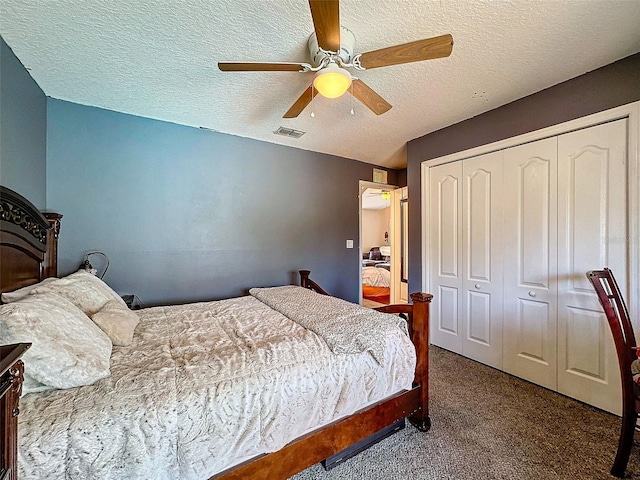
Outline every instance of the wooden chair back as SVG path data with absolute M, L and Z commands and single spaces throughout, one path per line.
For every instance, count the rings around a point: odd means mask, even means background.
M 610 327 L 616 350 L 620 371 L 622 387 L 623 414 L 619 445 L 611 473 L 615 476 L 622 478 L 625 472 L 631 449 L 640 404 L 635 392 L 631 363 L 637 358 L 637 343 L 626 305 L 612 271 L 607 268 L 587 272 L 587 277 L 593 285 Z

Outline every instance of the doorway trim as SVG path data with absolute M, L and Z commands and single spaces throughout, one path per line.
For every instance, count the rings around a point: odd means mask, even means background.
M 358 279 L 359 303 L 361 306 L 363 302 L 362 287 L 362 271 L 363 247 L 363 193 L 369 188 L 378 189 L 395 190 L 401 187 L 369 181 L 359 180 L 359 187 L 358 195 L 359 203 L 359 235 L 358 250 L 359 256 L 358 265 L 359 263 L 358 272 L 359 272 Z M 390 238 L 393 238 L 393 230 L 394 226 L 390 221 L 389 230 L 389 234 Z M 392 256 L 391 260 L 392 266 L 394 261 Z

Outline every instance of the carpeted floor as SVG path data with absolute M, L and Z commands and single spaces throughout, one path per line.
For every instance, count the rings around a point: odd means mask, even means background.
M 430 409 L 432 428 L 425 434 L 410 426 L 327 472 L 318 464 L 291 478 L 297 480 L 390 479 L 517 479 L 521 480 L 574 479 L 615 479 L 609 473 L 617 444 L 620 422 L 618 417 L 552 392 L 433 346 L 430 355 L 431 370 Z M 640 448 L 635 447 L 627 470 L 628 478 L 640 479 Z

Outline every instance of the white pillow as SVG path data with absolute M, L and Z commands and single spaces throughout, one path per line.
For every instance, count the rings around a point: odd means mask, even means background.
M 127 346 L 132 342 L 135 327 L 139 324 L 139 317 L 132 311 L 125 306 L 123 307 L 120 302 L 110 299 L 100 311 L 94 314 L 91 318 L 96 324 L 111 340 L 113 345 L 122 346 Z
M 20 300 L 0 306 L 0 337 L 5 344 L 32 342 L 32 347 L 26 351 L 22 358 L 25 366 L 25 373 L 30 379 L 23 393 L 29 393 L 29 389 L 33 387 L 31 391 L 42 390 L 44 386 L 63 389 L 92 384 L 98 380 L 110 375 L 111 341 L 89 318 L 70 302 L 63 297 L 52 293 L 31 294 Z
M 52 292 L 63 296 L 69 300 L 88 316 L 91 316 L 102 309 L 107 302 L 111 300 L 119 301 L 126 308 L 125 301 L 104 282 L 94 275 L 83 270 L 80 270 L 76 272 L 45 285 L 37 287 L 30 292 L 31 294 L 38 293 Z
M 26 296 L 34 289 L 56 280 L 56 277 L 49 277 L 44 279 L 40 282 L 33 285 L 28 286 L 20 288 L 16 290 L 9 292 L 2 293 L 0 297 L 3 303 L 10 303 L 18 300 Z

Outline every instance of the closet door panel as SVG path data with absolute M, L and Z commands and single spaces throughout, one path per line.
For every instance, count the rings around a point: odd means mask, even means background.
M 612 269 L 623 291 L 626 285 L 627 246 L 626 169 L 627 120 L 620 120 L 561 135 L 558 139 L 558 220 L 559 296 L 558 319 L 558 391 L 609 411 L 620 413 L 621 408 L 619 374 L 615 350 L 606 320 L 591 285 L 585 277 L 586 271 L 607 266 Z
M 503 325 L 504 345 L 504 370 L 548 388 L 555 389 L 557 384 L 557 342 L 557 245 L 556 241 L 557 215 L 557 142 L 555 138 L 550 138 L 504 150 L 504 184 L 505 188 L 504 215 L 504 255 L 506 259 L 504 269 L 504 321 Z
M 463 161 L 463 216 L 462 235 L 463 280 L 462 284 L 464 295 L 462 307 L 463 354 L 473 359 L 497 368 L 502 368 L 502 236 L 502 207 L 503 201 L 502 152 L 494 152 Z
M 457 338 L 459 334 L 458 309 L 458 303 L 459 289 L 455 287 L 444 285 L 438 285 L 437 290 L 440 301 L 436 303 L 435 308 L 437 312 L 439 320 L 437 327 L 439 332 L 446 334 L 446 340 L 439 345 L 445 347 L 444 344 L 455 340 L 448 338 L 452 336 Z M 460 349 L 456 349 L 457 353 L 462 353 Z
M 458 353 L 462 353 L 462 334 L 459 317 L 462 286 L 462 252 L 459 231 L 461 231 L 462 213 L 462 162 L 457 162 L 430 168 L 430 193 L 429 197 L 430 221 L 429 263 L 430 267 L 430 287 L 434 294 L 431 310 L 430 337 L 432 343 Z
M 517 335 L 518 351 L 523 356 L 534 362 L 540 363 L 544 365 L 548 365 L 548 359 L 550 358 L 549 343 L 546 339 L 551 334 L 548 330 L 549 304 L 545 302 L 537 302 L 524 299 L 518 299 L 518 311 L 517 318 L 519 318 Z

